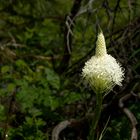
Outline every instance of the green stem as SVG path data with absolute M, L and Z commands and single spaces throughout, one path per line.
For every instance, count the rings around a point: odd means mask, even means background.
M 101 93 L 97 93 L 96 96 L 96 107 L 94 113 L 95 114 L 93 120 L 92 119 L 92 124 L 90 129 L 90 133 L 88 139 L 89 140 L 94 140 L 95 138 L 95 136 L 96 132 L 95 134 L 98 123 L 98 121 L 99 121 L 102 109 L 102 99 L 103 101 L 102 97 L 103 98 Z

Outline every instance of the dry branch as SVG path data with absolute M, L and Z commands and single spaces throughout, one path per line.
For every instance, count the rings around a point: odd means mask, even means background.
M 78 136 L 78 137 L 82 138 L 80 137 L 86 137 L 88 132 L 89 122 L 94 117 L 94 113 L 93 113 L 86 115 L 86 116 L 80 119 L 79 120 L 75 119 L 66 120 L 61 122 L 57 125 L 55 126 L 52 132 L 52 140 L 58 140 L 59 138 L 60 133 L 67 128 L 71 128 L 77 132 Z
M 65 121 L 60 122 L 57 126 L 56 125 L 52 132 L 52 140 L 58 140 L 59 139 L 59 135 L 61 132 L 62 131 L 70 125 L 70 121 L 67 120 Z
M 131 96 L 132 98 L 132 94 L 128 94 L 124 96 L 119 100 L 119 106 L 125 114 L 130 121 L 131 123 L 132 128 L 131 135 L 131 140 L 138 140 L 138 135 L 136 127 L 138 123 L 135 116 L 134 115 L 128 108 L 124 107 L 124 101 L 128 100 Z
M 68 14 L 66 16 L 64 23 L 65 23 L 64 34 L 64 54 L 62 60 L 58 69 L 59 74 L 60 73 L 63 73 L 65 71 L 69 64 L 70 56 L 71 58 L 72 44 L 72 34 L 74 25 L 76 18 L 75 18 L 77 14 L 80 9 L 82 0 L 75 0 L 71 9 L 71 12 Z

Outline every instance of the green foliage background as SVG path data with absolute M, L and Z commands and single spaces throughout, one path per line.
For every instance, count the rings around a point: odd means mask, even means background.
M 51 133 L 54 127 L 60 122 L 64 120 L 74 118 L 79 119 L 83 117 L 94 109 L 95 100 L 93 91 L 86 85 L 81 77 L 81 70 L 84 63 L 90 56 L 94 54 L 94 50 L 97 32 L 97 24 L 100 24 L 106 38 L 108 51 L 112 55 L 120 61 L 125 69 L 126 75 L 122 88 L 116 87 L 105 99 L 104 103 L 110 102 L 113 109 L 107 110 L 107 113 L 102 115 L 101 121 L 104 125 L 110 115 L 111 117 L 103 139 L 106 140 L 128 140 L 131 136 L 131 124 L 118 106 L 118 100 L 130 92 L 137 96 L 126 101 L 126 106 L 133 112 L 136 117 L 138 122 L 140 121 L 139 101 L 140 97 L 140 72 L 140 47 L 139 49 L 140 41 L 140 15 L 140 0 L 129 1 L 123 0 L 110 0 L 95 0 L 91 3 L 87 0 L 82 0 L 80 11 L 75 18 L 74 26 L 72 30 L 72 49 L 70 55 L 70 59 L 67 65 L 66 69 L 62 69 L 62 59 L 64 55 L 65 39 L 66 15 L 69 15 L 74 2 L 74 0 L 21 0 L 0 0 L 0 136 L 2 140 L 47 140 L 51 139 Z M 76 136 L 71 132 L 69 132 L 66 137 L 65 132 L 61 139 L 67 138 L 76 140 Z M 114 97 L 117 104 L 114 103 Z

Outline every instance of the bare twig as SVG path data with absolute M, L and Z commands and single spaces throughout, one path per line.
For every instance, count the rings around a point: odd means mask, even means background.
M 120 0 L 117 0 L 116 6 L 115 6 L 114 10 L 114 14 L 112 26 L 112 32 L 113 32 L 115 24 L 116 17 L 118 8 L 120 7 Z
M 64 36 L 64 46 L 65 46 L 64 50 L 64 54 L 62 60 L 58 69 L 59 74 L 60 73 L 63 73 L 67 67 L 68 67 L 71 54 L 72 48 L 72 34 L 74 25 L 76 18 L 75 18 L 80 8 L 82 0 L 75 0 L 72 7 L 71 12 L 67 15 L 66 16 L 65 21 Z
M 70 121 L 66 120 L 64 121 L 63 121 L 56 126 L 55 127 L 52 132 L 52 140 L 58 140 L 59 139 L 59 135 L 61 132 L 63 130 L 70 125 Z
M 3 133 L 2 140 L 7 140 L 8 138 L 8 131 L 10 118 L 12 113 L 15 100 L 15 96 L 17 91 L 17 86 L 12 93 L 11 98 L 9 102 L 7 114 L 6 113 L 7 116 L 6 117 L 4 129 Z
M 92 7 L 94 1 L 96 0 L 89 0 L 89 2 L 87 3 L 88 4 L 83 7 L 81 7 L 79 11 L 76 15 L 76 17 L 81 15 L 82 14 L 86 13 L 87 12 L 93 13 L 97 11 L 97 8 L 93 9 L 93 5 Z
M 80 119 L 79 120 L 75 119 L 66 120 L 61 122 L 57 125 L 55 126 L 52 132 L 52 140 L 58 140 L 59 138 L 60 133 L 68 127 L 74 129 L 72 130 L 76 130 L 79 135 L 80 138 L 82 134 L 83 137 L 87 136 L 86 135 L 86 130 L 88 134 L 88 129 L 87 129 L 89 126 L 88 122 L 92 120 L 91 119 L 94 117 L 94 113 L 90 113 L 92 114 L 89 114 L 84 117 Z
M 137 131 L 136 126 L 138 123 L 135 116 L 134 115 L 128 108 L 124 107 L 124 101 L 125 101 L 131 97 L 132 97 L 132 94 L 128 94 L 124 96 L 119 100 L 119 106 L 128 118 L 130 120 L 132 127 L 131 136 L 131 140 L 138 140 L 138 135 Z

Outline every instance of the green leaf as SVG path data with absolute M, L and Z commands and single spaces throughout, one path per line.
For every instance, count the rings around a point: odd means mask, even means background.
M 65 103 L 70 104 L 75 102 L 81 100 L 82 97 L 80 93 L 72 92 L 70 93 L 68 93 L 65 99 Z
M 10 67 L 6 65 L 7 66 L 3 66 L 1 69 L 1 73 L 4 74 L 10 71 Z
M 52 111 L 59 107 L 59 100 L 56 98 L 54 98 L 50 96 L 49 98 L 50 104 L 50 106 Z
M 38 109 L 34 107 L 30 109 L 29 111 L 30 115 L 31 113 L 34 117 L 42 115 L 42 112 Z
M 4 106 L 0 104 L 0 121 L 4 120 L 6 118 L 5 114 L 5 110 Z
M 16 65 L 19 67 L 26 67 L 27 66 L 25 62 L 24 61 L 20 59 L 21 60 L 18 60 L 16 61 Z
M 7 88 L 8 92 L 10 92 L 14 91 L 14 90 L 16 86 L 14 83 L 9 83 L 11 84 L 8 84 Z
M 47 80 L 48 82 L 53 88 L 58 90 L 60 87 L 60 77 L 52 70 L 48 68 L 47 67 L 45 71 L 47 75 Z

